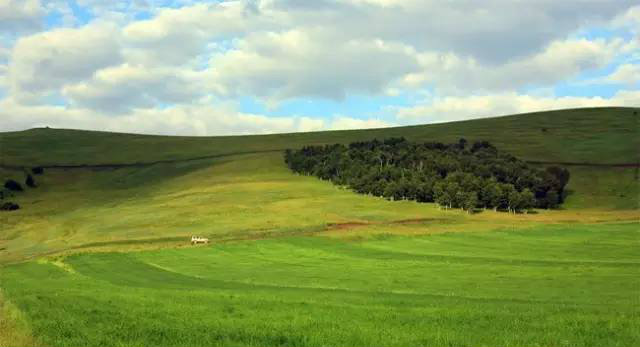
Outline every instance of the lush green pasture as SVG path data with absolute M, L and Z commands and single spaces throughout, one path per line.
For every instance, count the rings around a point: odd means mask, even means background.
M 616 224 L 548 226 L 512 231 L 444 233 L 417 237 L 385 236 L 350 242 L 322 237 L 286 238 L 218 244 L 212 246 L 129 253 L 87 253 L 56 260 L 23 263 L 5 268 L 0 277 L 7 295 L 26 314 L 34 335 L 41 344 L 55 346 L 175 346 L 236 345 L 277 346 L 454 346 L 477 345 L 516 346 L 637 346 L 640 340 L 640 249 L 638 224 Z
M 359 140 L 400 136 L 416 141 L 437 141 L 452 142 L 464 137 L 471 141 L 478 140 L 489 140 L 499 148 L 527 160 L 603 163 L 640 163 L 640 117 L 634 114 L 638 108 L 589 108 L 587 109 L 563 110 L 431 125 L 365 130 L 339 131 L 251 136 L 201 137 L 180 137 L 152 136 L 85 131 L 49 129 L 36 129 L 20 132 L 0 133 L 0 164 L 28 165 L 63 164 L 128 163 L 242 153 L 300 147 L 304 145 L 332 143 L 347 143 Z

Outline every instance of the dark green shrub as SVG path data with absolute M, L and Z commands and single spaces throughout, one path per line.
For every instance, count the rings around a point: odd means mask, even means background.
M 4 187 L 12 191 L 23 191 L 23 189 L 19 182 L 14 181 L 16 180 L 8 179 L 9 180 L 5 181 Z
M 25 184 L 30 187 L 33 188 L 37 187 L 36 186 L 35 180 L 33 179 L 32 175 L 28 174 L 25 180 Z
M 44 168 L 42 167 L 33 167 L 35 168 L 31 168 L 33 169 L 31 170 L 33 174 L 40 175 L 44 173 Z
M 17 210 L 21 207 L 19 205 L 11 202 L 6 202 L 0 205 L 0 210 L 6 211 L 10 211 Z

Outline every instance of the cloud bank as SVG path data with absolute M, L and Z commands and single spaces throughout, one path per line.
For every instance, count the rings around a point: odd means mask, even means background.
M 71 0 L 67 1 L 0 0 L 0 132 L 45 126 L 163 134 L 198 135 L 244 134 L 376 127 L 446 121 L 559 108 L 593 106 L 639 106 L 640 46 L 639 40 L 640 8 L 632 1 L 535 1 L 520 3 L 504 0 L 485 1 L 343 0 L 160 1 L 135 0 L 127 1 Z

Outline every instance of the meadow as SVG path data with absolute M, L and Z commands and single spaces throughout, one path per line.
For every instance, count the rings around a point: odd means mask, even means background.
M 640 317 L 639 312 L 640 260 L 638 256 L 638 233 L 636 224 L 610 224 L 593 226 L 549 226 L 526 230 L 498 230 L 487 233 L 446 233 L 412 237 L 382 236 L 349 242 L 323 237 L 287 238 L 218 244 L 214 246 L 131 253 L 105 253 L 73 255 L 64 259 L 25 263 L 8 268 L 3 275 L 6 292 L 30 319 L 31 328 L 49 346 L 105 345 L 170 346 L 242 345 L 257 346 L 316 346 L 379 345 L 452 346 L 479 345 L 521 346 L 526 345 L 583 346 L 587 345 L 632 346 L 640 341 Z
M 640 185 L 637 165 L 613 166 L 609 164 L 637 164 L 640 129 L 635 109 L 613 108 L 559 111 L 416 127 L 317 133 L 203 138 L 149 136 L 49 129 L 0 134 L 0 178 L 24 179 L 20 166 L 46 165 L 45 174 L 34 176 L 39 187 L 15 195 L 21 210 L 0 213 L 0 346 L 152 346 L 248 345 L 263 346 L 367 346 L 394 345 L 439 346 L 493 345 L 502 346 L 639 346 L 640 342 Z M 292 173 L 283 162 L 282 150 L 309 144 L 341 142 L 400 135 L 419 140 L 489 139 L 500 147 L 530 161 L 582 163 L 567 166 L 571 173 L 568 198 L 561 210 L 538 210 L 531 214 L 511 214 L 489 211 L 469 215 L 459 210 L 440 211 L 436 205 L 359 195 L 325 181 Z M 212 245 L 191 247 L 187 242 L 191 234 L 210 237 Z M 59 165 L 124 164 L 138 165 L 64 168 Z

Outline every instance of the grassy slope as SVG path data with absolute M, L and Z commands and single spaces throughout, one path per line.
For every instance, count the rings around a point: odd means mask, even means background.
M 487 229 L 518 223 L 570 222 L 596 220 L 626 220 L 638 218 L 638 210 L 612 210 L 619 201 L 633 202 L 638 184 L 629 186 L 631 179 L 622 180 L 619 175 L 611 174 L 596 176 L 608 189 L 593 196 L 588 171 L 572 181 L 572 192 L 567 202 L 568 206 L 586 206 L 595 199 L 600 203 L 600 209 L 592 211 L 574 208 L 561 211 L 541 211 L 536 215 L 516 216 L 489 211 L 473 216 L 457 211 L 441 212 L 434 205 L 411 202 L 391 202 L 383 199 L 358 195 L 312 177 L 294 175 L 283 165 L 281 153 L 263 153 L 188 162 L 180 164 L 160 164 L 148 167 L 111 170 L 47 170 L 43 176 L 37 176 L 39 187 L 18 195 L 16 201 L 23 207 L 19 211 L 0 214 L 0 222 L 5 226 L 0 244 L 0 261 L 18 260 L 89 244 L 142 239 L 152 239 L 164 245 L 194 234 L 220 239 L 261 237 L 270 234 L 282 235 L 295 233 L 324 231 L 329 223 L 361 222 L 381 223 L 420 218 L 435 219 L 430 228 L 446 228 L 452 225 L 471 224 L 476 229 Z M 428 225 L 394 225 L 393 230 L 409 229 L 418 232 Z M 357 230 L 386 229 L 383 224 Z M 616 196 L 616 192 L 625 192 L 627 199 Z
M 488 211 L 471 217 L 459 211 L 438 211 L 434 205 L 390 201 L 357 195 L 311 177 L 294 176 L 286 168 L 278 151 L 114 170 L 49 170 L 36 178 L 41 186 L 18 196 L 21 211 L 0 214 L 0 264 L 57 252 L 128 250 L 184 246 L 187 235 L 200 234 L 218 240 L 260 238 L 311 233 L 325 238 L 313 238 L 299 265 L 290 241 L 262 241 L 229 245 L 230 258 L 207 258 L 211 248 L 131 254 L 135 262 L 113 255 L 88 255 L 68 258 L 75 270 L 92 263 L 106 268 L 102 279 L 86 270 L 71 274 L 54 265 L 31 262 L 0 269 L 0 284 L 18 308 L 25 312 L 39 339 L 48 344 L 172 344 L 178 341 L 203 343 L 218 338 L 230 343 L 271 345 L 312 344 L 327 338 L 331 343 L 368 344 L 378 341 L 400 344 L 469 344 L 474 333 L 486 344 L 549 345 L 628 345 L 637 337 L 628 332 L 638 325 L 636 278 L 625 265 L 612 269 L 602 261 L 639 262 L 637 223 L 578 225 L 584 223 L 638 220 L 638 169 L 624 168 L 570 167 L 572 177 L 566 210 L 515 216 Z M 140 162 L 293 147 L 309 143 L 333 143 L 373 137 L 404 136 L 414 139 L 452 141 L 462 136 L 472 139 L 487 139 L 528 160 L 613 163 L 638 161 L 638 120 L 629 109 L 593 109 L 534 114 L 441 125 L 363 131 L 218 138 L 175 138 L 41 129 L 24 132 L 0 134 L 2 164 L 70 164 Z M 300 265 L 323 264 L 340 244 L 326 244 L 326 237 L 369 240 L 375 235 L 436 233 L 468 230 L 455 242 L 438 242 L 431 248 L 411 248 L 414 239 L 393 239 L 370 243 L 389 252 L 387 260 L 401 265 L 393 270 L 406 281 L 395 284 L 371 273 L 379 263 L 371 256 L 368 263 L 358 263 L 358 253 L 336 260 L 335 267 L 345 271 L 344 283 L 332 282 L 332 275 L 318 272 L 303 273 Z M 189 284 L 202 271 L 210 278 L 185 299 L 182 288 L 163 288 L 167 273 L 148 271 L 150 262 L 167 269 L 186 258 L 186 267 L 174 270 Z M 113 283 L 108 264 L 133 270 L 140 262 L 145 270 L 139 277 L 159 287 L 148 296 L 149 289 L 130 283 Z M 229 333 L 186 336 L 186 317 L 194 316 Z M 527 303 L 505 286 L 516 278 L 543 292 Z M 359 289 L 356 285 L 380 288 L 383 305 L 366 295 L 338 295 L 329 288 Z M 46 317 L 69 314 L 58 333 L 78 328 L 86 335 L 60 337 Z M 321 292 L 284 291 L 281 287 L 315 280 Z M 488 230 L 531 230 L 531 237 L 521 244 L 509 236 Z M 140 335 L 90 335 L 97 323 L 108 331 L 141 331 Z M 434 258 L 432 254 L 470 256 L 488 254 L 468 271 L 469 258 Z M 270 271 L 250 264 L 273 249 Z M 327 223 L 364 222 L 369 226 L 333 230 Z M 394 291 L 405 286 L 428 297 L 397 297 Z M 569 290 L 577 301 L 556 306 L 563 290 Z M 545 267 L 541 261 L 557 258 L 580 262 Z M 375 333 L 390 316 L 399 321 L 382 335 Z M 463 298 L 468 295 L 499 299 L 481 305 Z M 447 300 L 438 295 L 451 287 L 465 292 Z M 251 287 L 270 278 L 275 287 L 265 291 Z M 226 296 L 231 289 L 247 305 L 237 305 Z M 462 244 L 475 245 L 478 237 L 492 240 L 476 250 Z M 477 322 L 483 319 L 502 322 L 493 330 Z M 0 176 L 21 178 L 21 172 L 0 170 Z M 245 317 L 219 316 L 227 310 L 242 312 Z M 435 278 L 442 286 L 425 286 L 424 278 Z M 467 336 L 454 333 L 461 324 L 471 330 Z M 124 302 L 122 310 L 113 311 L 108 302 Z M 519 259 L 506 268 L 500 258 Z M 401 224 L 396 221 L 424 218 L 418 223 Z M 499 329 L 511 329 L 512 335 L 496 335 Z M 198 299 L 207 301 L 206 307 L 192 306 Z M 140 323 L 132 327 L 126 320 L 134 316 Z M 408 302 L 423 305 L 414 310 L 406 308 Z M 622 308 L 626 319 L 611 312 Z M 295 328 L 298 334 L 286 335 L 287 328 Z M 539 276 L 552 268 L 548 280 Z M 588 305 L 590 300 L 611 305 Z M 165 262 L 155 264 L 147 255 Z M 443 273 L 455 275 L 445 282 Z M 228 290 L 221 281 L 232 281 Z M 49 275 L 48 283 L 37 282 Z
M 0 214 L 0 222 L 4 226 L 0 240 L 0 262 L 27 258 L 97 242 L 151 238 L 168 244 L 185 235 L 198 234 L 219 238 L 249 237 L 254 234 L 307 232 L 323 230 L 327 223 L 358 221 L 362 222 L 435 217 L 488 225 L 514 223 L 507 216 L 484 213 L 474 219 L 455 212 L 441 213 L 432 205 L 392 202 L 358 196 L 313 178 L 294 176 L 285 168 L 280 152 L 267 152 L 118 170 L 47 170 L 44 176 L 35 176 L 40 186 L 11 198 L 23 207 L 20 211 Z M 638 130 L 637 119 L 629 108 L 560 111 L 437 125 L 374 130 L 242 137 L 200 138 L 177 138 L 44 129 L 15 133 L 0 134 L 2 149 L 0 162 L 13 164 L 139 162 L 248 151 L 300 146 L 305 143 L 348 141 L 359 138 L 395 136 L 452 141 L 462 136 L 472 139 L 488 139 L 526 158 L 550 161 L 622 162 L 638 153 L 634 150 L 640 136 L 633 136 Z M 540 215 L 521 218 L 578 221 L 592 219 L 622 219 L 637 218 L 640 189 L 637 168 L 573 167 L 565 211 L 544 212 Z M 21 171 L 0 170 L 0 178 L 24 179 Z M 542 157 L 536 153 L 546 146 L 555 146 Z M 615 212 L 600 216 L 601 211 L 631 210 L 636 212 Z M 582 209 L 599 211 L 580 215 Z M 589 149 L 590 157 L 583 157 L 583 149 Z M 569 140 L 583 138 L 581 142 Z
M 41 340 L 52 346 L 104 345 L 167 346 L 241 345 L 260 346 L 453 346 L 476 345 L 520 346 L 635 346 L 640 340 L 640 315 L 637 289 L 640 283 L 639 235 L 635 224 L 600 226 L 546 226 L 531 230 L 485 233 L 450 233 L 418 237 L 386 237 L 355 242 L 337 241 L 319 237 L 277 239 L 223 244 L 212 247 L 133 253 L 86 254 L 69 257 L 63 262 L 30 262 L 8 268 L 2 276 L 8 292 L 29 317 Z
M 490 140 L 499 147 L 527 160 L 605 163 L 640 163 L 640 116 L 634 115 L 638 108 L 593 108 L 587 109 L 563 110 L 431 125 L 367 130 L 340 131 L 252 136 L 214 137 L 168 137 L 67 130 L 40 129 L 0 134 L 1 163 L 26 165 L 45 164 L 74 164 L 144 162 L 211 155 L 285 149 L 310 144 L 333 143 L 394 136 L 404 136 L 410 140 L 452 142 L 463 136 L 471 140 Z
M 1 290 L 0 291 L 0 347 L 13 347 L 34 346 L 38 345 L 32 335 L 31 328 L 23 312 L 22 312 L 13 304 L 5 298 Z

